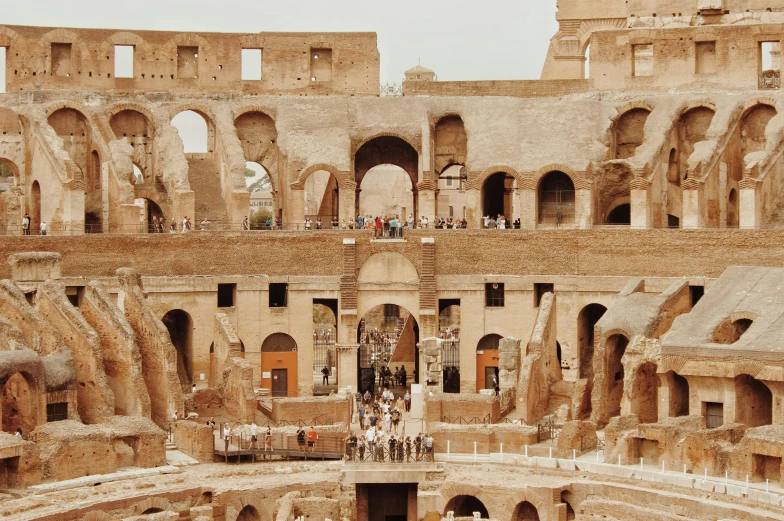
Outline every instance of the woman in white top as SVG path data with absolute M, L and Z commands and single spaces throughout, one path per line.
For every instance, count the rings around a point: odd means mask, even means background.
M 308 216 L 305 220 L 305 230 L 311 230 L 312 222 L 310 218 Z

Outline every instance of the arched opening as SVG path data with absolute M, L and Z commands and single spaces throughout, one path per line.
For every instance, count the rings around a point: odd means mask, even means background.
M 160 508 L 154 507 L 152 507 L 145 510 L 141 513 L 141 515 L 145 515 L 164 512 L 164 510 Z
M 411 176 L 402 169 L 393 165 L 381 165 L 370 169 L 362 179 L 360 186 L 359 199 L 359 214 L 374 217 L 381 217 L 386 223 L 394 216 L 404 219 L 407 214 L 414 213 L 415 203 L 415 188 L 412 183 Z M 385 223 L 385 235 L 388 230 Z M 377 235 L 381 235 L 381 231 L 377 231 Z
M 467 136 L 462 118 L 456 115 L 441 118 L 435 126 L 434 131 L 434 168 L 436 172 L 442 172 L 452 165 L 465 165 L 467 156 L 467 147 L 468 145 Z
M 762 382 L 747 374 L 742 374 L 735 377 L 734 381 L 735 385 L 736 423 L 744 424 L 749 427 L 757 427 L 772 424 L 772 416 L 773 404 L 772 393 L 768 387 Z
M 261 365 L 262 375 L 261 384 L 262 388 L 270 389 L 272 397 L 297 397 L 298 367 L 298 350 L 296 341 L 290 335 L 283 333 L 273 333 L 264 340 L 261 347 Z
M 641 365 L 636 371 L 634 377 L 631 407 L 632 414 L 636 414 L 640 423 L 654 423 L 658 421 L 658 390 L 660 383 L 657 373 L 657 365 L 653 363 L 649 362 Z
M 460 393 L 460 331 L 461 309 L 460 304 L 451 304 L 446 300 L 447 305 L 440 310 L 439 317 L 439 337 L 443 340 L 441 353 L 442 357 L 442 381 L 444 393 Z M 443 301 L 439 301 L 439 307 L 441 307 Z
M 450 499 L 446 505 L 443 513 L 443 517 L 446 517 L 448 512 L 454 512 L 454 517 L 456 518 L 460 517 L 473 518 L 474 512 L 478 512 L 481 519 L 489 519 L 489 514 L 487 509 L 483 503 L 479 499 L 474 496 L 468 495 L 457 495 Z
M 527 501 L 523 501 L 516 506 L 512 518 L 513 521 L 539 521 L 539 516 L 538 511 L 534 505 Z
M 572 179 L 562 171 L 554 171 L 547 174 L 540 180 L 538 191 L 538 223 L 542 225 L 551 226 L 571 225 L 575 223 L 575 188 Z
M 177 308 L 165 314 L 162 320 L 168 331 L 173 345 L 177 353 L 177 372 L 183 389 L 189 391 L 190 387 L 193 382 L 193 358 L 192 343 L 193 323 L 190 315 L 186 312 Z
M 767 143 L 765 133 L 767 127 L 771 119 L 777 115 L 777 111 L 773 106 L 765 104 L 758 104 L 748 110 L 743 117 L 741 123 L 741 161 L 748 153 L 765 151 Z
M 41 189 L 38 181 L 34 181 L 31 188 L 29 212 L 30 218 L 30 233 L 39 233 L 42 213 L 41 200 Z
M 311 229 L 317 229 L 317 223 L 322 222 L 322 229 L 329 229 L 333 219 L 339 219 L 339 202 L 340 196 L 337 178 L 330 172 L 322 170 L 314 172 L 306 178 L 304 191 L 305 205 L 305 217 L 311 219 Z M 408 179 L 404 176 L 403 183 Z M 374 184 L 377 180 L 368 184 Z M 373 215 L 380 215 L 378 212 Z
M 580 378 L 589 379 L 593 378 L 594 372 L 593 364 L 594 346 L 594 329 L 597 323 L 608 309 L 604 305 L 594 303 L 586 306 L 581 310 L 578 316 L 578 338 L 580 350 Z
M 152 178 L 154 170 L 154 162 L 153 157 L 155 153 L 153 146 L 155 134 L 154 126 L 147 116 L 137 110 L 127 109 L 118 112 L 111 117 L 110 125 L 117 140 L 125 139 L 133 148 L 132 160 L 142 174 L 142 183 L 146 180 L 145 175 Z M 133 184 L 142 184 L 137 181 Z
M 259 513 L 256 508 L 250 505 L 245 505 L 239 513 L 235 521 L 261 521 L 261 517 Z
M 390 386 L 395 370 L 405 371 L 407 384 L 414 381 L 414 376 L 417 371 L 417 344 L 419 340 L 419 327 L 415 318 L 408 310 L 396 304 L 382 304 L 373 308 L 365 313 L 360 321 L 357 332 L 357 337 L 360 347 L 358 351 L 359 392 L 374 391 L 378 387 Z
M 244 153 L 245 160 L 259 165 L 267 176 L 267 181 L 263 181 L 263 175 L 258 168 L 247 163 L 246 167 L 255 171 L 253 181 L 248 183 L 252 203 L 258 199 L 262 203 L 261 207 L 267 208 L 271 213 L 273 219 L 279 216 L 280 207 L 274 193 L 278 182 L 278 159 L 277 130 L 274 120 L 265 113 L 258 111 L 251 111 L 243 114 L 236 118 L 234 122 L 238 137 Z M 263 182 L 259 185 L 253 185 L 260 180 Z M 263 226 L 267 225 L 266 219 Z
M 379 216 L 411 213 L 418 215 L 417 198 L 417 190 L 419 162 L 419 155 L 415 148 L 401 138 L 394 136 L 380 136 L 366 142 L 356 152 L 354 162 L 355 180 L 357 184 L 356 204 L 360 215 L 370 215 Z M 383 173 L 368 185 L 363 186 L 366 173 L 380 165 L 393 165 L 405 171 L 409 178 L 404 184 L 399 174 L 390 169 L 384 168 Z M 365 208 L 363 204 L 373 204 L 374 200 L 381 206 Z M 406 191 L 411 188 L 411 197 Z M 363 194 L 366 189 L 369 194 Z
M 454 223 L 458 220 L 465 218 L 465 214 L 467 201 L 465 189 L 465 183 L 467 179 L 467 171 L 465 167 L 461 165 L 449 165 L 441 173 L 438 180 L 438 193 L 437 198 L 438 204 L 437 217 Z
M 677 150 L 674 148 L 672 148 L 669 155 L 668 164 L 667 179 L 669 183 L 672 183 L 677 186 L 680 186 L 680 179 L 678 157 Z
M 737 190 L 733 187 L 729 192 L 727 202 L 727 224 L 726 222 L 728 228 L 739 228 L 739 214 L 738 201 Z
M 614 126 L 614 138 L 615 142 L 614 159 L 626 159 L 634 156 L 636 149 L 644 142 L 644 129 L 647 119 L 650 114 L 649 110 L 641 108 L 636 108 L 626 112 L 617 119 Z
M 143 222 L 142 228 L 148 233 L 163 233 L 168 232 L 169 225 L 165 221 L 163 212 L 159 205 L 153 200 L 145 198 L 135 199 L 135 204 L 140 207 L 140 218 Z
M 576 519 L 576 515 L 571 503 L 573 502 L 573 497 L 571 493 L 567 490 L 561 492 L 561 501 L 566 504 L 566 508 L 567 512 L 566 519 L 567 521 L 571 521 Z
M 591 46 L 590 41 L 586 47 L 585 54 L 584 71 L 583 78 L 588 79 L 590 78 L 591 70 L 590 72 L 591 66 Z
M 605 378 L 607 390 L 608 418 L 620 415 L 624 383 L 624 368 L 622 362 L 622 358 L 630 340 L 624 335 L 620 334 L 616 334 L 608 337 L 605 347 L 607 359 Z
M 556 355 L 559 366 L 561 366 L 562 360 L 562 350 L 560 342 L 556 341 Z
M 617 206 L 612 210 L 609 213 L 606 219 L 606 224 L 619 225 L 631 225 L 631 207 L 629 203 L 625 203 Z
M 18 167 L 11 161 L 4 158 L 0 158 L 0 192 L 4 192 L 18 185 Z
M 715 113 L 713 109 L 699 106 L 689 110 L 682 115 L 679 121 L 678 130 L 678 138 L 679 144 L 678 148 L 680 153 L 679 162 L 679 171 L 681 175 L 681 181 L 686 177 L 688 166 L 688 159 L 694 151 L 694 148 L 697 143 L 705 140 L 710 126 Z
M 186 110 L 175 115 L 170 124 L 177 129 L 180 139 L 182 140 L 185 153 L 212 153 L 212 133 L 207 118 L 200 113 L 190 110 Z
M 476 378 L 477 382 L 476 387 L 477 392 L 483 389 L 494 389 L 494 382 L 498 384 L 500 354 L 499 345 L 500 341 L 503 337 L 497 334 L 488 334 L 481 338 L 477 345 L 476 352 L 476 365 L 477 363 Z
M 5 383 L 2 387 L 2 408 L 2 431 L 14 434 L 20 428 L 24 435 L 35 429 L 37 422 L 37 410 L 34 380 L 28 376 L 21 373 L 14 373 Z
M 245 166 L 245 177 L 246 185 L 250 194 L 250 201 L 251 213 L 249 217 L 250 228 L 254 230 L 263 229 L 272 229 L 275 205 L 271 178 L 266 168 L 258 162 L 246 161 Z
M 97 151 L 93 150 L 90 155 L 85 180 L 85 233 L 102 233 L 103 211 L 103 198 L 101 165 L 101 161 Z
M 58 136 L 63 139 L 63 147 L 68 154 L 70 159 L 74 161 L 78 166 L 83 174 L 87 177 L 89 157 L 92 150 L 91 143 L 91 138 L 90 125 L 86 117 L 79 111 L 69 108 L 62 108 L 53 112 L 48 118 L 48 122 Z
M 135 163 L 133 165 L 133 177 L 132 184 L 136 185 L 144 183 L 145 179 L 142 171 L 140 167 Z
M 504 218 L 509 224 L 512 211 L 512 197 L 514 189 L 515 176 L 502 172 L 497 172 L 486 179 L 482 187 L 483 215 L 488 216 L 499 221 Z M 501 226 L 501 222 L 497 222 L 497 226 Z
M 314 302 L 312 310 L 313 322 L 313 377 L 314 389 L 319 386 L 337 385 L 337 361 L 336 352 L 337 320 L 336 316 L 337 306 L 337 300 L 330 300 L 327 304 Z M 323 369 L 327 370 L 326 375 Z
M 738 318 L 730 317 L 722 322 L 714 331 L 711 342 L 720 344 L 729 345 L 733 344 L 739 341 L 740 339 L 752 325 L 753 321 L 751 318 Z
M 668 389 L 668 416 L 672 417 L 689 416 L 689 385 L 687 379 L 673 371 L 668 371 L 663 377 Z

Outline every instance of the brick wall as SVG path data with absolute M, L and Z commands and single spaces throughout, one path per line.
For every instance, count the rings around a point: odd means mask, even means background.
M 404 95 L 445 96 L 506 96 L 527 98 L 544 97 L 553 97 L 576 93 L 587 92 L 593 88 L 593 81 L 589 79 L 579 80 L 499 80 L 477 81 L 438 81 L 434 82 L 418 81 L 409 81 L 403 83 Z
M 457 394 L 440 394 L 433 397 L 428 398 L 425 404 L 425 418 L 428 423 L 435 422 L 441 422 L 443 417 L 447 416 L 455 422 L 459 417 L 468 422 L 475 418 L 482 420 L 489 416 L 491 421 L 496 421 L 500 416 L 500 403 L 494 396 Z
M 213 443 L 213 431 L 211 427 L 203 423 L 197 423 L 192 421 L 185 420 L 172 423 L 172 430 L 174 438 L 174 442 L 177 446 L 178 450 L 201 462 L 209 462 L 213 461 L 214 452 Z
M 277 422 L 284 420 L 288 421 L 303 420 L 308 421 L 321 417 L 327 417 L 336 423 L 342 422 L 350 425 L 351 415 L 351 403 L 348 398 L 334 397 L 315 397 L 293 398 L 282 400 L 273 400 L 272 419 Z

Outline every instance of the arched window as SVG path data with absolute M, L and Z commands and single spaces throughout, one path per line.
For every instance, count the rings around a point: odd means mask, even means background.
M 545 175 L 539 183 L 538 196 L 538 223 L 547 225 L 556 226 L 573 224 L 575 220 L 575 188 L 572 180 L 565 172 L 554 171 Z
M 181 309 L 168 311 L 161 320 L 167 328 L 172 342 L 177 352 L 177 370 L 180 381 L 184 389 L 190 390 L 190 385 L 194 382 L 193 377 L 193 359 L 192 342 L 193 322 L 190 315 Z
M 208 122 L 204 116 L 194 111 L 188 110 L 178 113 L 171 121 L 171 125 L 177 128 L 178 133 L 183 143 L 185 153 L 207 153 L 211 152 L 210 141 L 211 139 L 208 126 Z
M 468 495 L 457 495 L 450 499 L 444 508 L 443 517 L 446 517 L 448 512 L 454 512 L 454 518 L 473 518 L 473 512 L 480 512 L 480 519 L 489 519 L 489 514 L 487 509 L 483 503 L 479 499 L 474 496 Z

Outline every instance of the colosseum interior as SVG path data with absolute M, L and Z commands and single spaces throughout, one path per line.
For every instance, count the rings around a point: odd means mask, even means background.
M 441 81 L 422 64 L 408 70 L 400 90 L 382 89 L 376 33 L 178 33 L 0 25 L 6 88 L 0 99 L 0 407 L 0 519 L 35 521 L 435 521 L 459 519 L 509 521 L 784 521 L 784 112 L 780 73 L 784 7 L 778 0 L 558 0 L 557 24 L 539 81 Z M 371 445 L 357 399 L 396 382 L 393 407 L 402 407 L 399 425 Z M 200 148 L 187 146 L 176 122 L 185 114 L 202 128 Z M 389 227 L 396 214 L 404 226 Z

